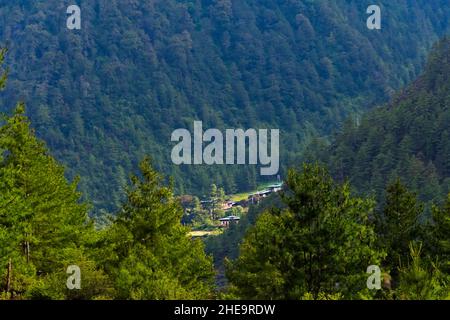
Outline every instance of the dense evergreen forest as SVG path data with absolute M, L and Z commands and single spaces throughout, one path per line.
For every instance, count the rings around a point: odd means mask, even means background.
M 379 1 L 383 14 L 383 30 L 368 30 L 366 26 L 366 10 L 371 1 L 319 0 L 315 1 L 243 0 L 165 0 L 141 1 L 119 0 L 79 1 L 82 11 L 82 30 L 68 31 L 65 26 L 66 9 L 70 1 L 0 0 L 0 40 L 10 50 L 6 61 L 10 69 L 9 85 L 2 94 L 1 111 L 11 111 L 19 99 L 27 104 L 27 112 L 38 137 L 46 141 L 54 156 L 66 166 L 70 178 L 80 175 L 80 191 L 93 202 L 96 214 L 102 209 L 113 210 L 120 206 L 128 176 L 145 154 L 151 154 L 157 170 L 175 178 L 175 189 L 178 194 L 190 193 L 199 196 L 206 194 L 212 180 L 228 192 L 253 190 L 259 179 L 256 167 L 190 166 L 173 166 L 170 160 L 170 133 L 177 128 L 191 128 L 194 120 L 202 120 L 208 128 L 278 128 L 282 130 L 281 151 L 282 174 L 302 158 L 302 152 L 312 137 L 329 135 L 350 115 L 359 114 L 377 104 L 384 103 L 394 91 L 408 83 L 416 77 L 433 42 L 449 31 L 450 10 L 447 0 Z
M 303 179 L 317 179 L 319 173 L 325 181 L 311 180 L 294 199 L 275 196 L 252 208 L 242 222 L 218 237 L 207 239 L 207 251 L 213 254 L 222 285 L 226 283 L 224 276 L 226 259 L 237 260 L 237 281 L 241 287 L 242 273 L 248 272 L 245 276 L 250 277 L 263 272 L 261 264 L 265 256 L 270 262 L 275 252 L 286 250 L 297 242 L 284 233 L 288 225 L 299 223 L 298 230 L 293 230 L 293 236 L 310 248 L 323 246 L 318 233 L 309 235 L 318 238 L 308 241 L 304 239 L 302 222 L 312 223 L 329 209 L 320 209 L 329 198 L 323 195 L 330 187 L 332 177 L 366 199 L 376 200 L 367 208 L 361 208 L 356 212 L 372 212 L 369 218 L 375 220 L 374 225 L 381 247 L 387 254 L 384 261 L 395 281 L 399 281 L 398 269 L 408 261 L 421 271 L 418 253 L 427 250 L 435 250 L 438 242 L 445 250 L 433 258 L 446 268 L 448 264 L 448 232 L 437 225 L 449 223 L 450 172 L 448 164 L 450 160 L 448 133 L 450 120 L 449 96 L 450 74 L 450 37 L 437 43 L 431 53 L 423 74 L 410 85 L 397 93 L 389 103 L 368 113 L 357 123 L 350 119 L 329 145 L 322 139 L 315 139 L 307 149 L 305 159 L 310 162 L 319 162 L 330 170 L 330 174 L 317 168 L 306 167 Z M 295 289 L 295 279 L 284 279 L 285 272 L 293 266 L 279 265 L 284 257 L 275 258 L 276 264 L 268 266 L 267 281 L 273 277 L 280 277 L 279 287 L 269 293 L 265 291 L 258 293 L 258 288 L 245 286 L 237 291 L 249 298 L 255 296 L 262 298 L 302 298 L 286 292 Z M 296 219 L 286 214 L 292 210 L 296 215 L 306 210 L 304 201 L 311 201 L 310 206 L 318 205 L 311 221 L 301 215 Z M 270 250 L 270 242 L 254 243 L 255 232 L 260 232 L 259 239 L 276 239 L 274 245 Z M 288 178 L 288 186 L 295 192 L 297 185 L 297 173 L 292 173 L 294 178 Z M 425 247 L 408 247 L 413 239 Z M 316 190 L 324 181 L 328 187 L 320 193 Z M 392 251 L 402 255 L 402 259 L 389 257 Z M 288 254 L 305 251 L 294 246 Z M 247 250 L 262 250 L 262 252 L 252 251 L 251 256 L 245 257 Z M 350 190 L 342 189 L 342 196 L 348 197 Z M 261 263 L 242 259 L 256 259 L 257 254 Z M 305 264 L 305 260 L 299 260 L 298 268 Z M 429 231 L 430 226 L 441 231 Z M 318 272 L 316 268 L 308 277 Z M 297 274 L 302 280 L 307 276 Z M 445 206 L 440 212 L 437 206 Z M 347 237 L 351 242 L 354 234 Z M 424 284 L 423 290 L 431 289 Z M 438 234 L 443 238 L 433 239 Z M 345 255 L 360 255 L 350 252 Z M 231 280 L 236 276 L 231 273 Z
M 333 176 L 341 181 L 347 178 L 356 189 L 377 196 L 381 195 L 387 181 L 391 181 L 401 176 L 408 187 L 417 192 L 423 201 L 439 201 L 450 192 L 450 102 L 449 98 L 450 84 L 450 42 L 448 38 L 437 44 L 430 57 L 424 73 L 415 81 L 395 96 L 390 103 L 371 112 L 359 122 L 348 121 L 334 140 L 331 146 L 320 149 L 320 142 L 315 144 L 310 148 L 313 155 L 318 152 L 320 157 L 329 167 Z
M 140 164 L 140 175 L 133 175 L 120 211 L 101 229 L 95 229 L 86 205 L 81 202 L 76 183 L 69 183 L 64 176 L 64 170 L 49 154 L 43 143 L 36 139 L 24 114 L 24 105 L 18 105 L 13 115 L 6 117 L 0 131 L 0 242 L 0 299 L 212 299 L 443 299 L 450 298 L 450 249 L 448 237 L 450 230 L 450 195 L 444 204 L 432 207 L 432 218 L 423 223 L 424 205 L 399 180 L 386 188 L 386 201 L 378 211 L 372 198 L 354 196 L 348 183 L 337 183 L 321 166 L 305 164 L 301 170 L 290 170 L 281 199 L 284 205 L 271 207 L 259 215 L 254 226 L 248 229 L 235 260 L 226 260 L 227 286 L 221 290 L 214 285 L 214 273 L 212 257 L 206 255 L 201 241 L 188 238 L 188 228 L 181 225 L 183 210 L 171 187 L 164 185 L 162 177 L 153 169 L 148 158 Z M 383 269 L 382 284 L 376 291 L 366 287 L 367 266 L 378 266 Z M 80 267 L 83 285 L 76 291 L 67 287 L 67 265 Z
M 84 299 L 89 300 L 246 299 L 329 300 L 352 299 L 413 300 L 450 299 L 450 49 L 448 1 L 383 2 L 383 30 L 376 31 L 365 28 L 367 1 L 230 1 L 118 1 L 83 2 L 84 29 L 70 32 L 63 28 L 65 1 L 0 1 L 0 35 L 8 49 L 0 49 L 0 185 L 0 300 Z M 258 180 L 255 167 L 177 167 L 170 165 L 170 133 L 178 127 L 189 127 L 196 118 L 219 129 L 229 126 L 282 128 L 282 134 L 283 190 L 249 207 L 238 224 L 230 224 L 221 234 L 203 239 L 194 237 L 187 219 L 196 221 L 195 210 L 186 211 L 181 194 L 205 194 L 213 183 L 209 208 L 213 220 L 224 194 L 254 188 Z M 82 286 L 70 287 L 67 269 L 79 269 Z M 379 270 L 377 277 L 367 270 Z

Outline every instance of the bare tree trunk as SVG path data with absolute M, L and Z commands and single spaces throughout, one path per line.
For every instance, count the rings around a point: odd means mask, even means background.
M 24 253 L 26 257 L 27 265 L 30 261 L 30 244 L 29 239 L 28 241 L 29 235 L 27 234 L 25 234 L 25 237 L 26 239 L 23 246 L 24 248 Z
M 28 265 L 30 261 L 30 245 L 29 241 L 26 241 L 26 259 Z
M 12 270 L 12 261 L 10 257 L 8 264 L 7 278 L 6 289 L 6 293 L 9 293 L 11 288 L 11 284 Z

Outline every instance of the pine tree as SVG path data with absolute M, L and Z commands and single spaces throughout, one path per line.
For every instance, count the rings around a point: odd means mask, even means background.
M 163 178 L 150 166 L 150 162 L 147 158 L 140 164 L 141 176 L 132 176 L 132 184 L 127 193 L 127 199 L 110 228 L 105 231 L 105 237 L 101 244 L 102 248 L 99 254 L 99 259 L 114 279 L 119 298 L 124 299 L 194 299 L 211 297 L 213 274 L 212 259 L 205 255 L 202 242 L 195 240 L 191 240 L 188 236 L 189 229 L 181 225 L 183 210 L 178 200 L 173 196 L 172 187 L 163 185 Z
M 398 179 L 388 187 L 386 193 L 386 201 L 384 206 L 377 216 L 378 218 L 378 231 L 380 246 L 384 247 L 387 252 L 387 256 L 385 260 L 386 267 L 389 269 L 395 281 L 399 267 L 406 264 L 410 254 L 410 242 L 417 239 L 421 235 L 420 218 L 423 212 L 423 206 L 417 199 L 417 195 L 409 191 Z
M 248 232 L 240 249 L 240 255 L 237 260 L 228 263 L 227 275 L 231 283 L 231 292 L 238 297 L 246 299 L 300 299 L 311 296 L 315 299 L 328 295 L 341 294 L 343 298 L 354 298 L 370 295 L 366 288 L 367 275 L 365 273 L 368 266 L 378 264 L 383 254 L 374 247 L 376 236 L 369 217 L 373 212 L 373 201 L 350 196 L 349 184 L 336 185 L 326 171 L 315 165 L 305 165 L 302 172 L 290 171 L 286 182 L 288 190 L 282 199 L 287 206 L 286 210 L 274 209 L 265 212 L 258 220 L 254 228 Z
M 432 210 L 433 222 L 429 229 L 430 229 L 428 236 L 428 243 L 430 247 L 431 254 L 439 259 L 440 267 L 442 271 L 449 275 L 450 275 L 450 242 L 449 238 L 450 230 L 450 194 L 449 194 L 445 203 L 442 207 L 434 206 Z
M 12 116 L 2 115 L 0 131 L 0 291 L 2 298 L 81 298 L 88 299 L 104 294 L 103 289 L 107 279 L 98 269 L 95 263 L 88 255 L 84 248 L 90 241 L 93 236 L 94 228 L 87 215 L 87 206 L 80 201 L 81 196 L 77 189 L 77 181 L 69 184 L 64 175 L 64 168 L 50 156 L 44 144 L 36 138 L 25 113 L 25 106 L 19 103 Z M 68 290 L 66 286 L 67 275 L 66 268 L 70 265 L 77 265 L 82 268 L 83 288 L 75 293 Z M 1 64 L 5 51 L 0 51 L 0 62 Z M 0 87 L 4 85 L 5 76 L 1 78 Z
M 450 299 L 450 294 L 449 279 L 445 277 L 435 264 L 428 262 L 422 258 L 422 243 L 417 244 L 411 243 L 410 246 L 410 251 L 411 261 L 407 266 L 400 269 L 400 282 L 395 294 L 398 299 L 405 300 L 429 300 Z

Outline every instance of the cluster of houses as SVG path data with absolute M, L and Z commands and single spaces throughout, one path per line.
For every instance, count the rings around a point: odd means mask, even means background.
M 230 210 L 234 207 L 239 206 L 244 207 L 242 208 L 248 207 L 252 204 L 256 204 L 265 198 L 266 198 L 272 194 L 280 192 L 282 189 L 283 183 L 278 183 L 270 186 L 266 189 L 249 195 L 248 198 L 238 202 L 228 201 L 222 204 L 222 209 L 226 211 Z M 228 227 L 234 223 L 239 223 L 240 217 L 232 215 L 219 219 L 219 220 L 222 227 Z
M 248 200 L 251 204 L 256 204 L 263 199 L 271 195 L 271 194 L 280 192 L 282 189 L 282 183 L 278 183 L 270 186 L 266 189 L 261 191 L 259 191 L 253 194 L 249 195 Z
M 237 202 L 228 201 L 223 204 L 223 208 L 224 210 L 228 210 L 236 206 L 240 206 L 244 208 L 248 207 L 252 204 L 257 204 L 262 200 L 272 194 L 280 192 L 282 189 L 282 183 L 278 183 L 270 186 L 267 189 L 259 191 L 255 193 L 251 194 L 248 195 L 248 198 Z

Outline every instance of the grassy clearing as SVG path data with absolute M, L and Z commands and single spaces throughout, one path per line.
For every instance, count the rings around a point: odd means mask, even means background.
M 192 237 L 198 237 L 215 236 L 220 235 L 223 231 L 223 229 L 217 228 L 217 229 L 210 231 L 193 231 L 189 233 L 189 236 Z

